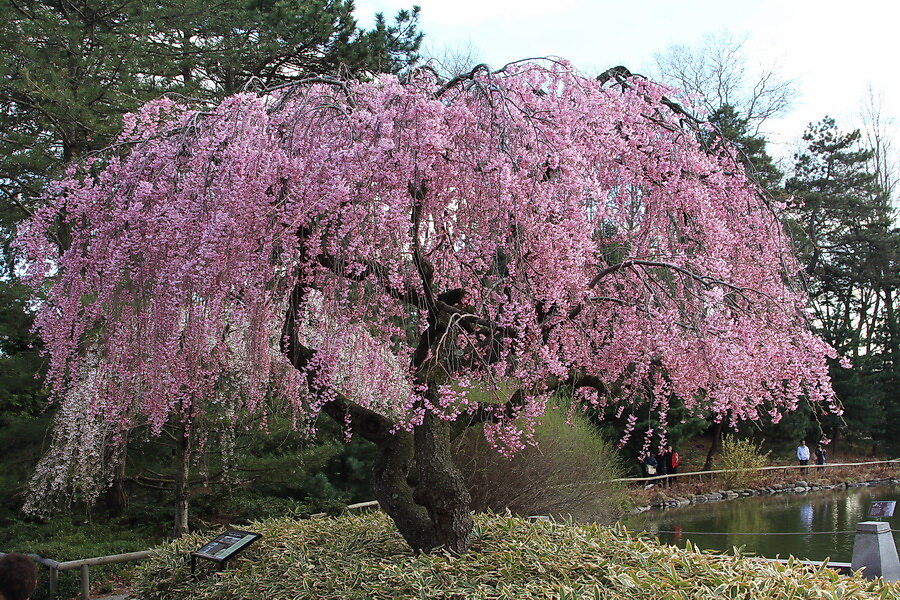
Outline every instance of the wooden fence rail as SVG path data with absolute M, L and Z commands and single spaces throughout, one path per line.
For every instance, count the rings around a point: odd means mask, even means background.
M 48 568 L 49 572 L 48 586 L 51 597 L 55 597 L 58 591 L 59 572 L 67 570 L 80 569 L 80 600 L 90 600 L 90 588 L 89 567 L 127 562 L 146 559 L 158 552 L 157 550 L 146 550 L 141 551 L 60 562 L 33 554 L 27 555 L 37 563 Z M 0 556 L 6 555 L 0 551 Z
M 665 480 L 669 478 L 688 477 L 695 476 L 701 479 L 706 476 L 729 473 L 744 473 L 754 471 L 781 471 L 786 473 L 792 470 L 802 469 L 823 468 L 856 467 L 870 465 L 892 465 L 900 467 L 900 458 L 887 460 L 846 463 L 827 463 L 823 465 L 775 465 L 752 468 L 724 469 L 702 471 L 682 472 L 664 475 L 656 475 L 645 477 L 630 477 L 599 481 L 589 481 L 556 485 L 552 489 L 561 489 L 569 487 L 594 486 L 612 483 L 653 483 Z
M 708 475 L 712 475 L 728 473 L 744 473 L 752 471 L 781 471 L 786 472 L 790 470 L 821 468 L 856 467 L 870 465 L 888 464 L 900 467 L 900 458 L 886 460 L 845 463 L 828 463 L 821 465 L 812 464 L 808 465 L 775 465 L 752 468 L 722 469 L 716 470 L 697 471 L 645 477 L 629 478 L 619 478 L 601 482 L 592 482 L 595 484 L 617 482 L 650 482 L 666 478 L 671 478 L 695 476 L 702 477 Z

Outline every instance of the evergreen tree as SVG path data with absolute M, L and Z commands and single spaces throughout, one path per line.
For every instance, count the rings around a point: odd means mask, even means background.
M 379 71 L 398 72 L 415 60 L 422 35 L 417 28 L 418 8 L 399 11 L 392 26 L 379 14 L 372 30 L 357 28 L 351 0 L 222 0 L 214 3 L 191 0 L 168 0 L 156 3 L 143 0 L 0 0 L 0 90 L 0 269 L 4 278 L 2 293 L 12 299 L 0 316 L 5 341 L 29 338 L 30 319 L 16 281 L 16 260 L 12 246 L 17 224 L 40 204 L 46 182 L 60 176 L 63 166 L 111 144 L 121 127 L 121 115 L 168 91 L 215 99 L 253 82 L 266 86 L 312 75 L 345 71 L 360 75 Z M 35 349 L 4 341 L 0 348 L 1 379 L 18 381 L 29 396 L 36 393 L 35 370 L 39 363 Z M 8 399 L 0 401 L 7 408 L 18 404 Z
M 31 291 L 16 281 L 0 280 L 0 424 L 4 423 L 4 415 L 11 413 L 38 412 L 44 407 L 45 397 L 41 390 L 41 381 L 34 375 L 40 371 L 41 361 L 37 347 L 38 341 L 31 331 L 32 317 L 26 305 Z
M 0 0 L 0 6 L 5 18 L 0 24 L 0 131 L 0 187 L 4 199 L 0 214 L 7 275 L 14 276 L 9 250 L 15 224 L 33 209 L 47 180 L 59 175 L 62 165 L 106 145 L 119 125 L 121 114 L 137 107 L 141 101 L 160 93 L 159 87 L 141 81 L 138 75 L 139 45 L 146 26 L 135 2 L 116 3 L 105 0 L 46 0 L 32 1 Z
M 859 131 L 841 133 L 833 119 L 827 118 L 809 127 L 803 137 L 806 147 L 796 158 L 794 175 L 786 183 L 786 189 L 798 202 L 791 225 L 801 259 L 808 275 L 814 311 L 814 323 L 820 334 L 855 363 L 853 371 L 833 365 L 832 371 L 836 387 L 845 406 L 848 432 L 856 437 L 872 435 L 884 438 L 889 432 L 883 430 L 886 414 L 896 410 L 888 382 L 896 379 L 896 309 L 898 229 L 893 228 L 889 197 L 870 168 L 871 150 L 861 147 Z M 840 424 L 832 420 L 825 428 L 837 435 Z
M 710 116 L 709 121 L 721 137 L 731 143 L 736 150 L 747 172 L 765 189 L 774 194 L 783 176 L 766 149 L 766 141 L 764 137 L 751 131 L 750 121 L 739 113 L 733 106 L 726 104 L 717 108 Z
M 193 95 L 218 97 L 239 91 L 251 83 L 264 88 L 316 75 L 346 73 L 357 77 L 381 72 L 398 73 L 417 60 L 417 52 L 423 36 L 417 29 L 419 7 L 399 11 L 391 25 L 378 13 L 373 30 L 361 30 L 353 16 L 354 6 L 353 0 L 222 0 L 213 7 L 201 0 L 171 0 L 155 8 L 154 30 L 148 39 L 148 54 L 169 57 L 165 62 L 153 62 L 152 77 L 160 81 L 178 81 Z

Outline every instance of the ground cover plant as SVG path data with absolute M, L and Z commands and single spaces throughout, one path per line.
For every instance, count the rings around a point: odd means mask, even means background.
M 777 211 L 747 176 L 731 145 L 710 141 L 709 131 L 667 96 L 668 90 L 617 68 L 596 79 L 582 76 L 562 61 L 515 62 L 495 72 L 483 66 L 447 82 L 425 68 L 402 80 L 390 75 L 363 82 L 317 77 L 263 93 L 233 95 L 216 106 L 188 106 L 164 97 L 127 118 L 118 145 L 100 160 L 87 161 L 54 186 L 55 197 L 23 229 L 28 282 L 47 293 L 35 320 L 50 354 L 47 385 L 60 405 L 53 448 L 35 474 L 35 497 L 50 497 L 74 478 L 86 493 L 99 487 L 129 429 L 146 424 L 155 433 L 174 423 L 182 452 L 251 413 L 265 424 L 269 399 L 288 407 L 299 427 L 323 413 L 374 444 L 373 494 L 414 550 L 466 552 L 472 535 L 471 498 L 452 456 L 452 442 L 467 426 L 480 425 L 493 446 L 509 454 L 531 443 L 534 427 L 560 390 L 579 403 L 629 412 L 629 436 L 638 411 L 653 411 L 664 425 L 672 397 L 688 411 L 735 423 L 793 410 L 801 400 L 837 410 L 825 361 L 835 353 L 806 329 L 806 300 Z M 665 427 L 646 433 L 645 450 L 665 442 Z M 490 402 L 473 400 L 470 391 L 493 396 Z
M 745 557 L 717 555 L 670 547 L 624 532 L 596 526 L 580 526 L 483 515 L 475 518 L 471 551 L 463 556 L 413 554 L 383 512 L 304 521 L 272 520 L 247 525 L 265 536 L 225 571 L 191 577 L 185 553 L 202 545 L 204 538 L 190 535 L 168 546 L 143 567 L 134 592 L 140 600 L 288 600 L 387 600 L 428 598 L 438 600 L 546 600 L 550 599 L 657 600 L 663 598 L 682 600 L 722 598 L 732 600 L 888 600 L 900 592 L 897 586 L 842 576 L 831 570 L 758 562 Z

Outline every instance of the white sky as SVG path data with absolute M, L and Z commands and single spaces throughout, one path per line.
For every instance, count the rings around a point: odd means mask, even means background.
M 769 151 L 777 156 L 790 156 L 806 125 L 827 115 L 834 117 L 843 131 L 858 127 L 860 110 L 869 87 L 882 96 L 883 115 L 896 118 L 900 110 L 900 3 L 884 0 L 417 0 L 356 0 L 359 25 L 368 26 L 377 11 L 391 19 L 398 9 L 421 5 L 421 29 L 426 35 L 425 54 L 438 55 L 471 47 L 478 60 L 496 67 L 520 58 L 554 55 L 566 58 L 587 74 L 596 74 L 612 66 L 623 65 L 635 72 L 652 72 L 654 53 L 663 52 L 672 44 L 695 46 L 705 34 L 731 33 L 736 39 L 748 38 L 744 48 L 750 62 L 776 67 L 781 76 L 794 80 L 798 95 L 789 114 L 765 127 L 776 144 Z

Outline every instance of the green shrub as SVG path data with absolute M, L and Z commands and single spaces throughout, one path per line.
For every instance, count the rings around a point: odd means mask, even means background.
M 786 565 L 733 556 L 714 555 L 665 545 L 595 525 L 574 526 L 487 515 L 477 516 L 471 551 L 463 556 L 413 555 L 384 513 L 374 513 L 300 521 L 281 519 L 247 524 L 246 528 L 263 533 L 263 538 L 218 573 L 205 563 L 197 577 L 191 577 L 188 555 L 208 538 L 192 535 L 164 547 L 161 553 L 141 566 L 133 597 L 143 600 L 489 600 L 633 600 L 729 598 L 746 600 L 809 599 L 873 600 L 898 597 L 898 585 L 841 576 L 832 570 L 807 567 L 795 562 Z
M 736 469 L 740 471 L 721 474 L 722 482 L 728 487 L 746 487 L 759 478 L 759 471 L 755 470 L 768 464 L 769 452 L 763 453 L 761 449 L 761 445 L 749 439 L 741 439 L 727 434 L 723 440 L 721 452 L 716 461 L 716 469 Z
M 620 460 L 614 450 L 581 413 L 575 413 L 568 423 L 565 408 L 549 409 L 535 433 L 537 446 L 529 446 L 507 459 L 485 441 L 481 428 L 472 428 L 462 436 L 455 453 L 455 459 L 465 477 L 473 499 L 472 509 L 478 512 L 491 511 L 501 513 L 508 510 L 517 515 L 547 515 L 587 522 L 612 523 L 621 513 L 627 500 L 621 486 L 603 483 L 621 476 Z

